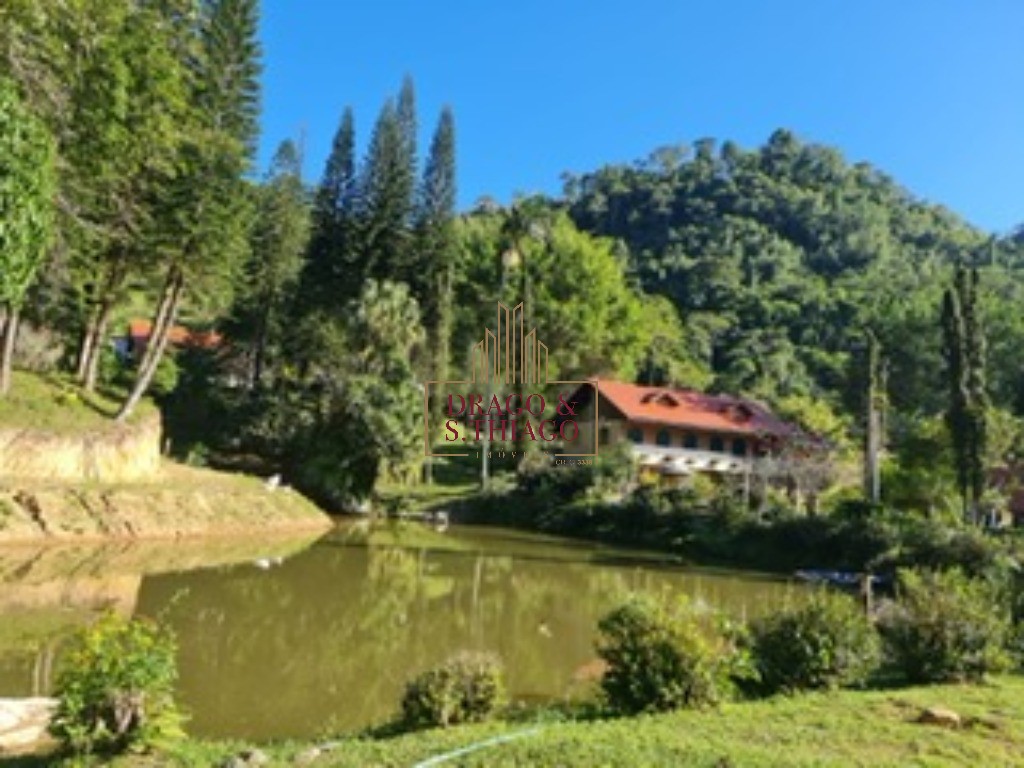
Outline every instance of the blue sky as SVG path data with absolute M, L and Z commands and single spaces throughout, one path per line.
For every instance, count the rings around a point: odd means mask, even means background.
M 1001 233 L 1024 221 L 1024 3 L 1019 0 L 710 0 L 517 0 L 512 3 L 458 0 L 263 0 L 264 104 L 261 168 L 280 140 L 302 135 L 306 151 L 305 175 L 317 181 L 343 106 L 354 106 L 361 154 L 383 100 L 397 91 L 406 72 L 416 80 L 423 151 L 443 103 L 453 106 L 457 123 L 460 206 L 467 207 L 486 193 L 505 203 L 517 192 L 560 192 L 562 171 L 581 172 L 645 157 L 655 148 L 708 136 L 756 147 L 777 127 L 788 127 L 806 140 L 837 146 L 850 161 L 870 161 L 922 198 L 945 205 L 983 229 Z

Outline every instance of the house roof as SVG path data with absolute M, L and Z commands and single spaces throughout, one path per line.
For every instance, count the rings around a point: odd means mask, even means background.
M 197 347 L 205 349 L 215 349 L 222 344 L 222 335 L 213 331 L 193 331 L 180 325 L 176 325 L 171 327 L 168 333 L 168 342 L 175 345 Z M 135 341 L 148 342 L 152 332 L 152 323 L 147 320 L 134 319 L 129 324 L 129 335 Z
M 597 386 L 602 402 L 610 403 L 629 421 L 748 435 L 794 435 L 799 433 L 798 428 L 782 420 L 764 406 L 751 400 L 725 395 L 712 395 L 690 390 L 636 385 L 608 380 L 598 380 Z

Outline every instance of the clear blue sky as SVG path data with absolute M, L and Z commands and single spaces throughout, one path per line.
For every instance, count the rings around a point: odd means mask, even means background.
M 629 0 L 474 0 L 263 0 L 264 104 L 261 168 L 281 139 L 304 135 L 307 178 L 317 181 L 343 106 L 354 106 L 361 154 L 382 101 L 396 92 L 405 73 L 414 76 L 419 104 L 422 154 L 442 103 L 453 106 L 458 129 L 459 203 L 466 208 L 485 193 L 507 203 L 515 192 L 560 192 L 560 174 L 643 158 L 655 148 L 708 136 L 756 147 L 777 127 L 788 127 L 806 140 L 837 146 L 850 161 L 870 161 L 922 198 L 945 205 L 981 228 L 1001 233 L 1024 221 L 1024 1 L 1020 0 Z

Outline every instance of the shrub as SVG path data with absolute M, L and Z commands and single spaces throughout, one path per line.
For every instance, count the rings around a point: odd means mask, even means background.
M 1001 601 L 992 585 L 980 579 L 970 579 L 957 569 L 946 571 L 900 571 L 899 599 L 883 613 L 879 626 L 891 663 L 911 682 L 934 682 L 979 680 L 987 673 L 1006 669 L 1009 660 L 1005 650 L 1010 631 L 1009 609 Z
M 672 603 L 636 596 L 601 619 L 598 626 L 600 635 L 596 650 L 608 666 L 601 682 L 602 690 L 611 708 L 623 714 L 703 706 L 716 703 L 732 692 L 732 676 L 739 671 L 741 658 L 734 646 L 716 624 L 715 615 L 700 613 L 683 599 Z
M 182 717 L 173 701 L 173 689 L 177 674 L 175 660 L 176 642 L 166 628 L 145 619 L 127 620 L 109 613 L 93 625 L 84 629 L 74 638 L 72 648 L 63 663 L 56 684 L 58 706 L 50 727 L 51 733 L 66 746 L 78 753 L 157 747 L 172 739 L 183 736 L 181 729 Z
M 536 501 L 551 504 L 571 500 L 583 495 L 598 482 L 598 473 L 594 464 L 555 464 L 553 456 L 539 452 L 527 454 L 518 466 L 517 485 L 520 490 Z
M 447 726 L 460 723 L 484 720 L 491 715 L 503 700 L 504 688 L 501 664 L 495 655 L 483 653 L 462 652 L 450 658 L 438 667 L 426 671 L 408 683 L 401 704 L 404 723 L 411 727 Z
M 809 689 L 826 689 L 863 683 L 878 664 L 880 653 L 880 639 L 859 605 L 848 596 L 818 589 L 807 603 L 780 611 L 754 622 L 751 627 L 750 642 L 754 664 L 758 672 L 763 690 L 769 693 Z

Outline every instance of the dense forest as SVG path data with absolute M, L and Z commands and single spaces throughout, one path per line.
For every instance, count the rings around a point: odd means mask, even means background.
M 525 196 L 505 206 L 484 198 L 466 213 L 456 210 L 456 114 L 442 109 L 424 144 L 412 79 L 386 100 L 363 141 L 352 109 L 344 110 L 321 178 L 307 184 L 301 142 L 285 138 L 262 175 L 255 169 L 260 67 L 257 0 L 79 0 L 43 10 L 30 0 L 13 0 L 0 7 L 0 212 L 0 293 L 4 322 L 0 391 L 9 387 L 11 364 L 120 394 L 124 418 L 147 390 L 159 398 L 175 452 L 199 461 L 208 454 L 257 457 L 334 507 L 366 495 L 380 478 L 417 479 L 422 471 L 421 382 L 463 372 L 471 347 L 493 320 L 495 300 L 524 303 L 562 378 L 606 376 L 730 392 L 758 398 L 853 454 L 863 439 L 868 393 L 878 390 L 891 463 L 885 491 L 897 503 L 930 507 L 956 487 L 949 358 L 942 309 L 957 267 L 977 268 L 977 392 L 983 393 L 987 440 L 980 443 L 989 468 L 1012 461 L 1024 430 L 1024 321 L 1017 309 L 1024 286 L 1024 238 L 988 236 L 939 206 L 922 201 L 877 169 L 780 129 L 754 150 L 710 139 L 657 150 L 646 160 L 566 177 L 561 197 Z M 125 362 L 110 347 L 132 317 L 152 318 L 152 338 L 144 354 Z M 172 348 L 169 331 L 178 323 L 225 334 L 220 349 Z

